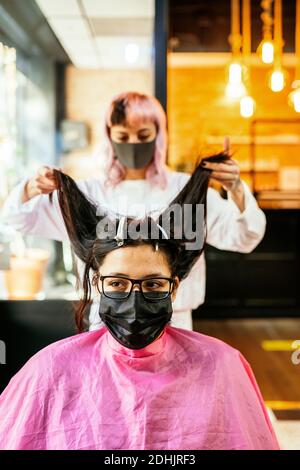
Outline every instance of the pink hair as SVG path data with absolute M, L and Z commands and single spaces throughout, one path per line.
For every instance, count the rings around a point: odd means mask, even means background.
M 106 184 L 111 186 L 115 186 L 124 179 L 125 173 L 125 167 L 115 157 L 110 137 L 110 129 L 112 126 L 111 118 L 116 102 L 120 100 L 124 100 L 126 123 L 122 123 L 129 126 L 135 126 L 149 121 L 154 123 L 157 129 L 155 150 L 153 159 L 146 173 L 146 179 L 152 184 L 158 185 L 164 189 L 167 184 L 166 157 L 167 149 L 167 139 L 166 116 L 164 111 L 160 103 L 155 97 L 135 92 L 124 92 L 114 97 L 105 114 L 104 147 L 105 154 L 107 159 L 105 163 L 105 170 L 107 175 Z

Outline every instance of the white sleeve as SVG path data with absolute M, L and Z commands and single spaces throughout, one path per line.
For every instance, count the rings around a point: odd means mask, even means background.
M 180 282 L 173 305 L 174 312 L 196 309 L 199 305 L 203 304 L 205 299 L 206 281 L 206 267 L 204 254 L 202 254 L 193 267 L 187 277 Z
M 17 230 L 24 234 L 34 235 L 50 239 L 61 241 L 65 241 L 69 239 L 65 226 L 58 202 L 57 191 L 53 191 L 53 203 L 51 204 L 48 195 L 38 195 L 23 204 L 21 198 L 27 180 L 24 180 L 16 186 L 9 195 L 4 204 L 1 211 L 1 217 L 4 222 L 12 226 Z
M 24 187 L 28 180 L 23 180 L 13 189 L 7 198 L 2 208 L 0 215 L 3 222 L 9 225 L 24 234 L 33 235 L 59 241 L 70 241 L 61 212 L 58 200 L 58 191 L 53 191 L 52 204 L 49 199 L 49 195 L 40 195 L 36 196 L 23 204 L 22 197 Z M 100 179 L 90 180 L 77 180 L 76 183 L 79 189 L 88 197 L 92 199 L 98 199 L 102 200 L 103 196 L 103 192 Z M 97 188 L 100 196 L 94 193 Z
M 207 243 L 219 249 L 239 252 L 244 253 L 249 253 L 257 246 L 264 236 L 266 225 L 266 219 L 265 215 L 258 205 L 255 199 L 246 183 L 242 182 L 244 187 L 245 201 L 245 209 L 242 213 L 231 198 L 230 193 L 228 200 L 222 199 L 218 192 L 211 188 L 209 188 L 207 199 Z

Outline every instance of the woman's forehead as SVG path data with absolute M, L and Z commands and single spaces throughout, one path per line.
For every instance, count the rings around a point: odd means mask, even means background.
M 144 244 L 140 246 L 129 246 L 116 249 L 107 254 L 100 269 L 102 275 L 107 275 L 116 272 L 126 274 L 131 277 L 141 277 L 156 273 L 166 276 L 170 276 L 170 271 L 167 259 L 164 253 L 161 250 L 155 251 L 152 245 Z
M 155 129 L 155 125 L 153 122 L 149 121 L 144 121 L 146 122 L 133 123 L 127 124 L 129 125 L 121 124 L 113 125 L 110 130 L 118 131 L 123 132 L 121 131 L 131 132 L 135 132 L 145 130 L 151 130 Z

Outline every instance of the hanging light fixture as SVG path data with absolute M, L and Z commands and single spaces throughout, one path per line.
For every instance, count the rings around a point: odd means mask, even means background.
M 292 84 L 293 91 L 289 95 L 288 99 L 289 103 L 294 109 L 296 112 L 300 112 L 300 0 L 296 0 L 296 12 L 295 35 L 295 54 L 296 60 L 295 75 L 295 79 Z
M 246 91 L 243 82 L 243 71 L 241 59 L 241 54 L 242 38 L 240 32 L 240 0 L 231 0 L 231 33 L 228 39 L 231 46 L 232 54 L 232 60 L 229 65 L 228 72 L 228 82 L 226 88 L 226 96 L 231 99 L 235 100 L 240 98 L 244 95 Z
M 243 61 L 245 65 L 248 61 L 248 59 L 251 55 L 251 0 L 243 0 L 242 7 L 243 5 L 242 16 L 242 30 L 243 34 L 242 39 L 242 47 Z M 255 109 L 255 101 L 249 93 L 250 86 L 248 69 L 245 66 L 244 76 L 244 80 L 246 83 L 246 91 L 245 96 L 241 97 L 240 102 L 240 115 L 245 118 L 249 118 L 253 116 Z
M 283 90 L 285 86 L 285 80 L 286 82 L 284 70 L 280 68 L 275 68 L 272 72 L 269 79 L 269 85 L 272 91 L 275 92 L 279 92 Z
M 292 86 L 294 89 L 289 95 L 289 103 L 293 106 L 294 110 L 298 113 L 300 113 L 300 80 L 297 80 L 293 82 Z
M 237 62 L 234 62 L 230 64 L 229 69 L 229 83 L 235 84 L 236 85 L 242 82 L 242 68 L 241 64 Z
M 249 118 L 253 116 L 255 109 L 255 103 L 254 99 L 250 96 L 245 96 L 241 98 L 240 103 L 240 112 L 241 116 L 245 118 Z
M 267 64 L 269 64 L 273 63 L 274 59 L 274 47 L 273 43 L 269 40 L 264 40 L 261 45 L 261 57 L 263 62 Z
M 263 35 L 263 39 L 258 47 L 257 52 L 261 57 L 263 62 L 267 64 L 273 63 L 274 59 L 274 45 L 272 37 L 272 29 L 273 23 L 272 10 L 272 6 L 273 0 L 261 0 L 261 6 L 263 10 L 261 14 L 261 18 L 263 23 L 262 31 Z
M 269 76 L 269 86 L 273 92 L 279 92 L 283 90 L 285 86 L 287 76 L 286 72 L 282 67 L 282 52 L 284 44 L 282 33 L 282 0 L 275 0 L 274 11 L 274 34 L 275 52 L 274 67 L 272 71 Z

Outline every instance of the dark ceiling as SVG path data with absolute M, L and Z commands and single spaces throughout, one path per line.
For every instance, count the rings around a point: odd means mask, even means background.
M 228 41 L 228 36 L 230 33 L 230 0 L 169 0 L 169 45 L 172 50 L 176 52 L 227 52 L 231 50 Z M 295 0 L 282 0 L 283 14 L 283 32 L 285 43 L 284 52 L 294 52 L 295 16 Z M 252 20 L 252 50 L 255 51 L 261 39 L 261 35 L 262 23 L 260 17 L 262 11 L 259 0 L 251 0 Z

